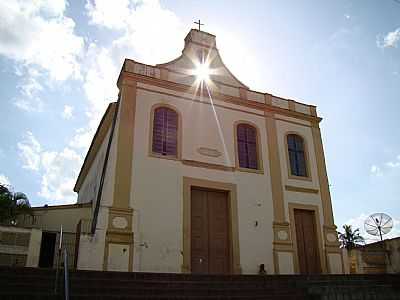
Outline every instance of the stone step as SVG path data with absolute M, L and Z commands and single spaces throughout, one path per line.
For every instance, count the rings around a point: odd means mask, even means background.
M 226 296 L 183 296 L 185 295 L 177 296 L 143 296 L 139 295 L 125 296 L 103 295 L 102 296 L 84 295 L 76 296 L 71 294 L 70 300 L 138 300 L 312 300 L 314 299 L 304 295 L 302 296 L 298 295 L 268 296 L 256 296 L 234 296 L 230 295 Z M 60 296 L 50 295 L 41 294 L 43 295 L 35 295 L 33 296 L 27 293 L 25 294 L 18 294 L 2 295 L 2 300 L 60 300 L 64 299 Z
M 237 289 L 232 287 L 228 288 L 209 288 L 207 289 L 203 288 L 199 289 L 193 288 L 179 288 L 157 289 L 149 287 L 147 288 L 134 288 L 130 287 L 120 288 L 113 288 L 109 287 L 100 289 L 94 289 L 82 287 L 78 288 L 71 285 L 72 294 L 77 295 L 89 294 L 96 295 L 185 295 L 196 296 L 194 295 L 202 296 L 211 295 L 215 296 L 220 295 L 235 295 L 239 296 L 254 295 L 292 295 L 304 293 L 300 289 L 284 290 L 253 289 Z

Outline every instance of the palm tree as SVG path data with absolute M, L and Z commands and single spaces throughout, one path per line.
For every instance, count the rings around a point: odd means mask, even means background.
M 359 227 L 353 231 L 352 226 L 350 225 L 345 225 L 347 224 L 343 225 L 344 232 L 342 233 L 339 232 L 339 239 L 343 247 L 349 250 L 353 248 L 357 245 L 364 242 L 364 238 L 360 235 L 359 231 Z
M 19 192 L 15 192 L 8 186 L 0 183 L 0 223 L 10 225 L 16 225 L 16 220 L 19 215 L 28 215 L 26 214 L 32 215 L 32 210 L 31 206 L 27 197 L 24 193 Z

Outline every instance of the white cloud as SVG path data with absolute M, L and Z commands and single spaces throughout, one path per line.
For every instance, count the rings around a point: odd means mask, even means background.
M 64 80 L 70 77 L 74 77 L 79 76 L 80 69 L 77 59 L 81 52 L 84 44 L 83 39 L 74 33 L 75 22 L 72 19 L 64 16 L 64 12 L 66 5 L 65 1 L 41 0 L 43 1 L 4 1 L 0 3 L 0 18 L 2 21 L 0 24 L 0 54 L 24 64 L 31 65 L 36 65 L 49 72 L 51 78 L 57 80 Z
M 107 47 L 102 47 L 94 43 L 89 44 L 82 69 L 84 80 L 83 88 L 88 102 L 87 115 L 89 119 L 88 126 L 78 129 L 70 144 L 71 147 L 87 149 L 101 118 L 110 102 L 117 100 L 118 90 L 116 83 L 120 69 L 125 58 L 132 58 L 145 63 L 154 64 L 168 61 L 176 57 L 182 48 L 185 31 L 183 25 L 174 13 L 162 7 L 158 0 L 133 1 L 125 0 L 112 2 L 99 0 L 89 0 L 85 6 L 92 25 L 113 30 L 117 38 Z
M 110 29 L 122 29 L 124 26 L 126 21 L 129 17 L 130 12 L 129 7 L 129 0 L 112 1 L 104 0 L 97 0 L 94 2 L 89 0 L 85 7 L 90 18 L 90 22 L 91 24 L 103 26 Z
M 93 1 L 89 0 L 86 8 L 92 24 L 112 29 L 119 30 L 120 34 L 118 38 L 114 41 L 112 45 L 114 57 L 118 59 L 126 57 L 131 57 L 134 52 L 135 58 L 145 63 L 154 64 L 165 62 L 176 57 L 183 45 L 183 38 L 186 32 L 182 23 L 176 15 L 171 11 L 162 7 L 158 0 L 131 1 L 124 0 L 120 1 L 114 9 L 114 3 L 110 4 L 109 1 L 101 0 L 97 0 Z M 118 67 L 122 64 L 122 60 L 118 60 Z
M 42 162 L 41 166 L 42 176 L 40 196 L 50 200 L 54 200 L 58 202 L 67 203 L 73 202 L 76 198 L 76 195 L 73 191 L 73 187 L 83 160 L 74 150 L 65 147 L 61 152 L 49 151 L 42 152 Z
M 25 136 L 23 140 L 17 144 L 19 151 L 19 155 L 23 163 L 22 168 L 38 171 L 40 164 L 40 156 L 42 149 L 40 144 L 34 136 L 32 132 L 28 131 Z
M 74 108 L 72 106 L 68 105 L 64 105 L 64 108 L 62 113 L 62 117 L 67 120 L 71 119 L 73 116 L 73 112 Z
M 43 197 L 52 201 L 51 204 L 60 203 L 70 203 L 76 201 L 76 195 L 73 191 L 73 187 L 83 161 L 82 157 L 77 152 L 67 146 L 61 152 L 44 150 L 43 148 L 31 132 L 27 132 L 22 142 L 18 143 L 20 157 L 23 163 L 23 167 L 37 172 L 41 177 L 41 188 L 38 194 Z
M 74 33 L 75 24 L 72 19 L 64 15 L 68 3 L 64 0 L 39 0 L 35 1 L 0 1 L 0 54 L 16 62 L 18 69 L 17 75 L 22 76 L 22 82 L 19 86 L 22 98 L 15 101 L 17 106 L 26 110 L 40 110 L 41 102 L 37 95 L 43 88 L 38 80 L 44 76 L 47 81 L 61 81 L 71 78 L 81 78 L 79 58 L 83 54 L 84 40 Z
M 123 62 L 123 58 L 121 56 L 113 54 L 113 49 L 108 49 L 103 47 L 99 47 L 92 43 L 88 49 L 87 55 L 85 81 L 83 86 L 88 102 L 88 109 L 87 114 L 90 120 L 95 122 L 94 127 L 96 127 L 109 102 L 117 100 L 118 90 L 116 83 L 120 68 Z
M 378 36 L 377 39 L 377 46 L 381 48 L 397 48 L 397 46 L 400 40 L 400 28 L 397 28 L 397 29 L 393 31 L 388 33 L 384 36 Z
M 396 168 L 400 167 L 400 155 L 398 155 L 395 160 L 387 162 L 388 163 L 384 164 L 390 168 Z
M 7 186 L 11 185 L 9 178 L 3 174 L 0 174 L 0 183 L 5 185 L 9 185 Z
M 358 228 L 360 229 L 360 233 L 364 238 L 366 243 L 368 243 L 375 242 L 380 240 L 380 237 L 376 236 L 373 236 L 369 234 L 365 231 L 364 224 L 365 220 L 371 215 L 369 214 L 363 213 L 358 216 L 354 218 L 350 219 L 346 222 L 344 224 L 348 225 L 352 225 L 352 229 L 354 230 Z M 386 235 L 384 235 L 384 238 L 387 239 L 391 238 L 398 237 L 400 236 L 400 219 L 393 216 L 392 215 L 393 221 L 393 227 L 391 231 Z M 338 230 L 339 232 L 343 231 L 341 226 Z
M 381 167 L 375 166 L 377 165 L 372 165 L 370 171 L 372 175 L 377 176 L 383 176 L 383 174 L 380 168 Z
M 371 175 L 378 176 L 382 176 L 392 169 L 400 168 L 400 154 L 396 156 L 396 158 L 390 161 L 388 161 L 380 166 L 376 165 L 372 165 L 370 171 Z

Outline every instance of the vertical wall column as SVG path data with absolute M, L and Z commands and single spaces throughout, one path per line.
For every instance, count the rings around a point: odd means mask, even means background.
M 324 245 L 327 267 L 329 273 L 343 273 L 344 271 L 342 252 L 339 247 L 339 242 L 337 236 L 336 227 L 334 223 L 331 198 L 329 189 L 329 185 L 322 142 L 321 134 L 318 122 L 313 122 L 312 127 L 312 131 L 313 141 L 316 158 L 317 168 L 319 181 L 320 191 L 324 221 L 323 230 Z
M 273 227 L 274 239 L 273 244 L 274 266 L 276 274 L 290 274 L 294 273 L 293 256 L 293 244 L 290 232 L 289 224 L 286 220 L 285 213 L 284 198 L 281 169 L 276 125 L 276 121 L 273 113 L 265 112 L 268 148 L 270 172 L 273 206 L 273 212 L 274 218 Z
M 114 177 L 114 183 L 112 205 L 109 209 L 108 222 L 108 226 L 106 235 L 104 261 L 104 270 L 123 271 L 132 271 L 133 267 L 133 251 L 134 247 L 133 242 L 132 222 L 133 210 L 130 206 L 130 202 L 132 178 L 132 169 L 133 153 L 135 114 L 136 104 L 136 82 L 123 79 L 119 82 L 120 96 L 120 103 L 119 107 L 115 139 L 117 144 L 116 151 L 116 161 Z

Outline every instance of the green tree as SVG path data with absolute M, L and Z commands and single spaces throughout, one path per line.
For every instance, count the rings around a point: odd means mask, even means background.
M 26 214 L 32 215 L 32 210 L 31 206 L 27 197 L 24 193 L 19 192 L 15 192 L 8 186 L 0 183 L 0 223 L 10 225 L 16 225 L 16 220 L 19 215 L 28 215 Z
M 344 232 L 343 233 L 339 232 L 339 239 L 343 247 L 349 250 L 353 248 L 357 245 L 364 242 L 364 238 L 360 235 L 359 228 L 358 228 L 353 231 L 352 226 L 350 225 L 343 225 Z

